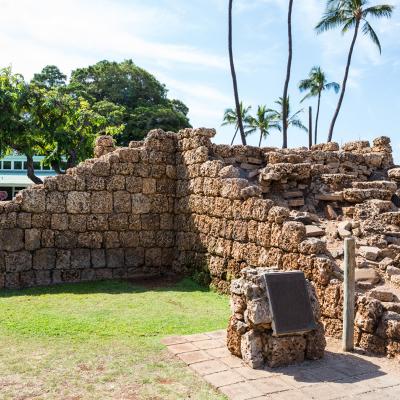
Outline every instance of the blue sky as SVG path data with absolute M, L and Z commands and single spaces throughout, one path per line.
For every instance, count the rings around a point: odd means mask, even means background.
M 228 143 L 233 135 L 233 128 L 220 126 L 224 110 L 234 104 L 227 55 L 227 0 L 36 0 L 0 0 L 0 58 L 2 66 L 12 65 L 15 72 L 20 72 L 29 78 L 47 64 L 56 64 L 68 75 L 72 69 L 91 64 L 103 59 L 118 60 L 132 58 L 136 64 L 147 69 L 169 88 L 169 97 L 182 99 L 190 108 L 190 116 L 193 126 L 217 127 L 216 143 Z M 391 21 L 371 21 L 380 38 L 383 49 L 382 56 L 368 40 L 361 38 L 357 44 L 351 71 L 348 89 L 333 139 L 340 143 L 360 139 L 370 140 L 377 136 L 386 135 L 391 137 L 396 156 L 396 161 L 400 163 L 400 128 L 396 122 L 400 111 L 400 7 L 397 8 Z M 241 99 L 255 111 L 259 103 L 273 108 L 275 99 L 282 95 L 287 53 L 286 20 L 288 0 L 234 0 L 234 47 L 239 87 Z M 312 65 L 321 65 L 330 80 L 342 81 L 351 34 L 343 36 L 338 32 L 330 32 L 317 36 L 313 30 L 323 11 L 325 0 L 297 0 L 293 10 L 294 48 L 293 70 L 290 93 L 293 111 L 309 105 L 298 103 L 302 96 L 297 89 L 298 81 L 306 77 Z M 321 139 L 325 140 L 328 127 L 338 97 L 333 93 L 328 93 L 323 97 L 320 131 Z M 289 131 L 289 146 L 307 145 L 307 134 L 294 128 Z M 264 145 L 281 146 L 281 137 L 278 132 L 273 132 Z M 399 0 L 386 0 L 390 4 L 400 6 Z M 250 144 L 256 144 L 259 139 L 255 136 L 249 139 Z M 306 123 L 307 117 L 305 112 L 302 118 Z

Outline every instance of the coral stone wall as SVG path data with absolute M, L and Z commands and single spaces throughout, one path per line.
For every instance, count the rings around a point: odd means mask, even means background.
M 384 137 L 376 139 L 371 146 L 365 141 L 348 143 L 341 148 L 335 143 L 315 146 L 311 149 L 281 149 L 218 145 L 210 142 L 216 131 L 207 129 L 185 129 L 176 134 L 159 130 L 151 131 L 144 142 L 132 142 L 129 148 L 115 148 L 110 137 L 102 137 L 97 140 L 94 159 L 87 160 L 63 175 L 47 179 L 44 184 L 22 191 L 13 202 L 0 202 L 0 288 L 15 288 L 64 282 L 131 277 L 143 274 L 186 272 L 209 279 L 214 287 L 223 292 L 229 292 L 230 283 L 246 267 L 275 267 L 285 270 L 301 270 L 314 285 L 321 305 L 322 319 L 327 335 L 339 335 L 342 327 L 342 238 L 351 235 L 357 236 L 358 265 L 368 279 L 358 282 L 357 295 L 356 342 L 361 346 L 381 353 L 400 354 L 400 294 L 376 290 L 375 284 L 400 284 L 400 225 L 399 198 L 400 169 L 393 168 L 390 140 Z
M 131 277 L 141 273 L 149 274 L 169 267 L 174 256 L 175 237 L 173 216 L 175 187 L 175 135 L 153 132 L 144 144 L 137 143 L 138 147 L 115 149 L 109 137 L 99 137 L 95 151 L 100 158 L 87 160 L 75 168 L 68 170 L 67 174 L 45 179 L 44 185 L 36 185 L 19 193 L 15 201 L 0 203 L 0 287 L 15 288 L 64 282 L 73 282 L 99 279 Z

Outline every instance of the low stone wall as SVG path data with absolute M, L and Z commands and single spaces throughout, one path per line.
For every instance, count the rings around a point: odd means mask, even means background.
M 175 136 L 154 132 L 141 147 L 115 149 L 109 137 L 102 137 L 97 141 L 96 152 L 103 155 L 97 159 L 87 160 L 75 168 L 68 170 L 67 174 L 45 179 L 44 185 L 36 185 L 19 193 L 15 201 L 0 203 L 0 287 L 15 288 L 64 282 L 73 282 L 100 279 L 132 277 L 142 273 L 151 274 L 169 268 L 174 257 L 175 236 L 174 227 L 175 161 Z
M 391 199 L 397 195 L 396 171 L 390 173 L 395 181 L 388 182 L 388 171 L 393 165 L 390 144 L 387 138 L 377 138 L 371 148 L 367 142 L 353 142 L 340 148 L 335 143 L 304 149 L 285 150 L 211 144 L 216 131 L 207 129 L 184 129 L 177 134 L 151 131 L 144 142 L 132 142 L 129 148 L 115 149 L 109 137 L 98 138 L 95 150 L 97 158 L 83 162 L 77 167 L 22 192 L 15 201 L 0 203 L 0 288 L 15 288 L 63 282 L 132 277 L 142 274 L 187 272 L 209 277 L 213 287 L 222 292 L 229 292 L 230 283 L 246 267 L 275 267 L 285 270 L 301 270 L 314 285 L 321 305 L 322 318 L 328 335 L 337 335 L 341 333 L 342 303 L 342 252 L 331 247 L 331 235 L 340 244 L 336 225 L 351 216 L 350 234 L 358 234 L 358 246 L 380 245 L 383 257 L 390 256 L 393 260 L 392 270 L 398 267 L 395 260 L 400 251 L 394 247 L 396 237 L 400 237 L 400 214 Z M 400 353 L 400 322 L 396 322 L 398 309 L 372 297 L 364 284 L 357 296 L 357 342 L 363 347 L 392 354 Z M 329 223 L 334 224 L 334 233 L 330 233 Z

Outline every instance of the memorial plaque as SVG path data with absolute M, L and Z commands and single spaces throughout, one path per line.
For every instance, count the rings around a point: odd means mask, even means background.
M 312 331 L 316 327 L 304 273 L 299 271 L 284 272 L 268 273 L 264 275 L 265 279 L 272 319 L 272 325 L 273 331 L 276 336 Z

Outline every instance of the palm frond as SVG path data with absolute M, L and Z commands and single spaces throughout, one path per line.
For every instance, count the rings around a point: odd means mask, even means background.
M 291 125 L 292 125 L 306 132 L 308 132 L 308 130 L 299 119 L 296 119 L 291 121 Z
M 335 82 L 330 82 L 325 85 L 325 88 L 328 90 L 332 89 L 336 92 L 334 93 L 338 93 L 340 89 L 340 84 L 339 84 Z
M 350 18 L 343 24 L 342 31 L 341 29 L 342 34 L 344 34 L 352 28 L 355 27 L 357 20 L 356 22 L 356 18 Z
M 373 42 L 374 43 L 375 43 L 378 48 L 380 53 L 382 52 L 381 45 L 379 39 L 377 35 L 371 26 L 366 20 L 363 26 L 362 31 L 364 34 L 365 35 L 369 36 Z
M 325 32 L 329 30 L 334 29 L 343 25 L 346 21 L 339 12 L 335 9 L 336 10 L 331 10 L 324 14 L 324 15 L 321 21 L 316 25 L 315 29 L 318 35 L 319 34 Z
M 302 103 L 306 100 L 310 98 L 314 97 L 318 94 L 314 94 L 313 92 L 310 92 L 301 99 L 300 103 Z
M 364 19 L 365 18 L 369 16 L 377 18 L 383 18 L 381 17 L 389 18 L 391 17 L 394 9 L 394 6 L 390 5 L 379 5 L 370 7 L 364 9 L 362 14 Z

